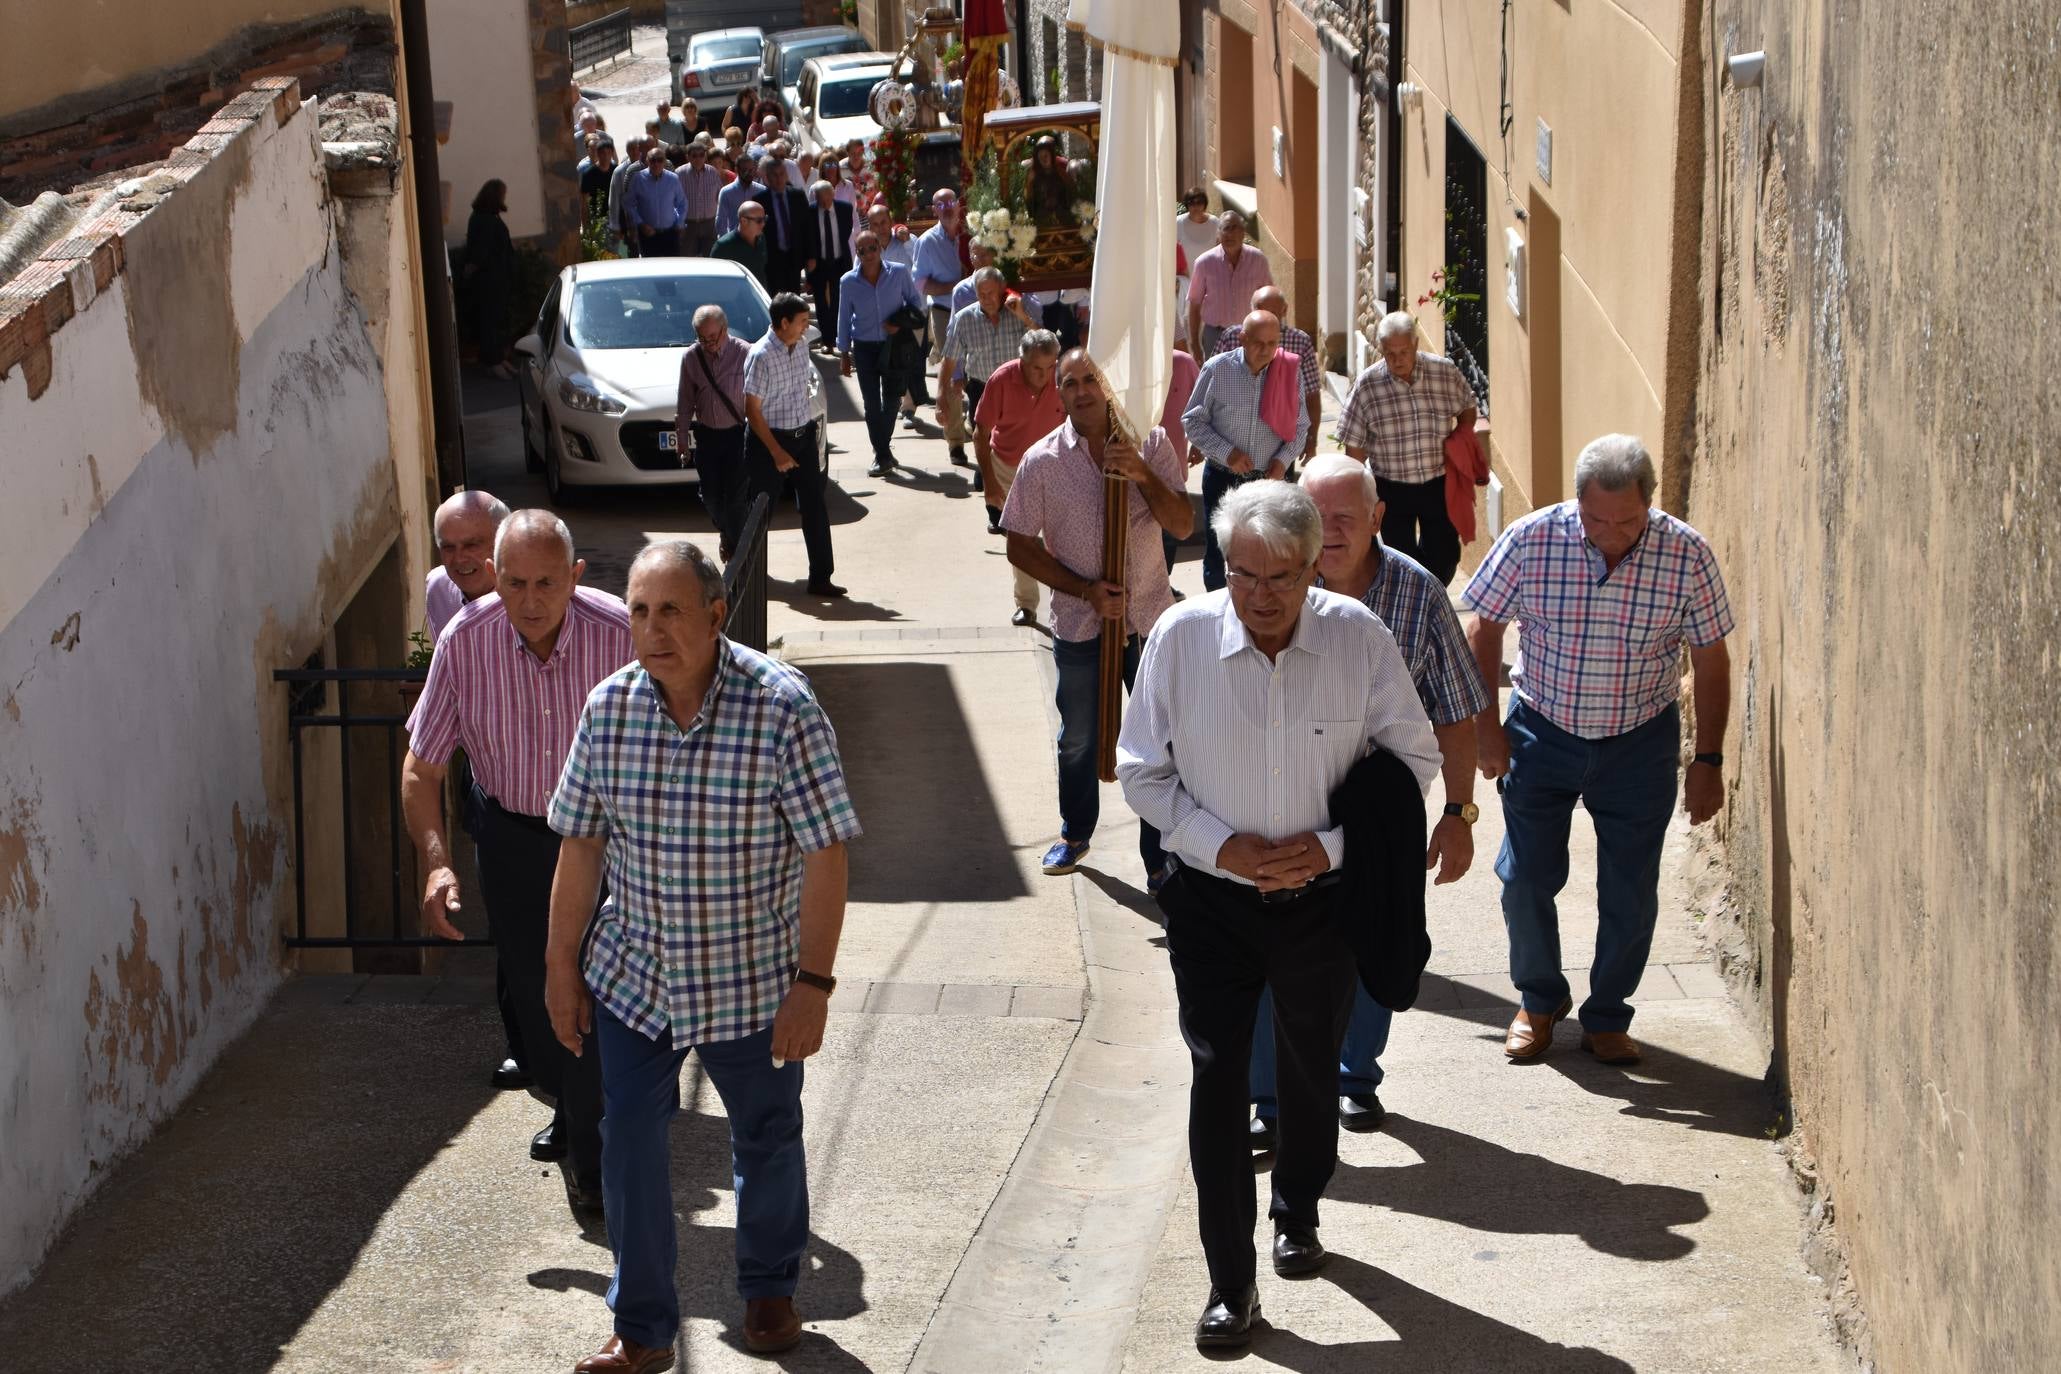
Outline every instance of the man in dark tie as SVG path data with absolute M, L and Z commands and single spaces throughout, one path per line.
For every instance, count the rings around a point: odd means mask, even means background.
M 851 248 L 854 230 L 854 213 L 852 205 L 835 200 L 832 183 L 819 179 L 811 188 L 813 206 L 811 214 L 817 249 L 817 260 L 809 275 L 817 321 L 826 324 L 836 319 L 840 278 L 853 267 Z M 822 342 L 824 348 L 834 351 L 834 342 L 827 333 Z
M 768 252 L 767 288 L 773 293 L 801 291 L 803 271 L 813 271 L 817 255 L 815 222 L 807 194 L 790 184 L 784 165 L 778 159 L 766 159 L 762 166 L 767 188 L 754 197 L 768 212 L 767 234 Z

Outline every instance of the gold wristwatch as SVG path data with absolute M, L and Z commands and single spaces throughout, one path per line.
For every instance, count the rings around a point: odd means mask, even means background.
M 1473 803 L 1456 803 L 1448 802 L 1443 809 L 1443 815 L 1449 817 L 1457 817 L 1470 826 L 1476 823 L 1480 814 L 1479 806 Z

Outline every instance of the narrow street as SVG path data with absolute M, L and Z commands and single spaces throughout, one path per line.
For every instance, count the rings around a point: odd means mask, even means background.
M 1187 1058 L 1174 1022 L 1171 982 L 1120 794 L 1108 787 L 1097 846 L 1073 879 L 1041 877 L 1036 860 L 1055 830 L 1050 666 L 1042 631 L 1012 629 L 1003 549 L 939 438 L 897 435 L 906 473 L 868 480 L 855 392 L 820 362 L 833 402 L 832 506 L 844 603 L 806 599 L 793 510 L 771 536 L 771 636 L 811 676 L 838 730 L 862 820 L 829 1039 L 806 1088 L 814 1241 L 798 1299 L 808 1332 L 780 1369 L 945 1374 L 1202 1368 L 1189 1331 L 1206 1289 L 1185 1162 Z M 1571 1026 L 1543 1065 L 1508 1066 L 1498 1044 L 1511 1007 L 1492 858 L 1501 827 L 1486 806 L 1474 871 L 1430 897 L 1434 957 L 1419 1011 L 1398 1018 L 1385 1060 L 1386 1128 L 1344 1137 L 1323 1221 L 1334 1262 L 1313 1280 L 1262 1279 L 1265 1318 L 1247 1367 L 1297 1370 L 1835 1371 L 1820 1293 L 1798 1258 L 1799 1215 L 1778 1160 L 1759 1053 L 1699 947 L 1682 880 L 1688 832 L 1677 823 L 1638 1028 L 1649 1055 L 1631 1072 L 1599 1066 L 1575 1050 Z M 526 1158 L 547 1109 L 524 1094 L 488 1091 L 499 1036 L 487 979 L 447 977 L 293 980 L 162 1132 L 97 1192 L 32 1284 L 0 1307 L 0 1350 L 44 1353 L 100 1331 L 108 1368 L 317 1371 L 566 1370 L 607 1332 L 608 1249 L 568 1220 L 555 1170 Z M 686 1370 L 761 1368 L 736 1342 L 726 1135 L 720 1106 L 690 1058 L 673 1145 Z M 596 584 L 619 591 L 628 559 L 648 536 L 709 531 L 696 499 L 687 493 L 595 495 L 567 512 Z M 542 502 L 541 480 L 521 471 L 511 387 L 468 378 L 471 479 L 519 506 Z M 1565 928 L 1568 964 L 1585 965 L 1593 926 L 1592 846 L 1580 825 Z M 1199 593 L 1197 549 L 1186 548 L 1175 585 Z

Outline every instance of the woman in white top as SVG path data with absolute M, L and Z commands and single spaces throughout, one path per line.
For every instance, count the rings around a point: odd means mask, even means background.
M 1209 214 L 1207 193 L 1198 186 L 1185 191 L 1183 198 L 1185 212 L 1176 219 L 1176 236 L 1186 262 L 1177 275 L 1177 296 L 1174 329 L 1177 342 L 1185 340 L 1188 308 L 1189 271 L 1199 255 L 1218 243 L 1219 222 L 1216 216 Z

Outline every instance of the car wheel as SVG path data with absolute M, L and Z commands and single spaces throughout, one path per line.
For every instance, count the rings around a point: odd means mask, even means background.
M 535 447 L 534 438 L 527 405 L 521 401 L 519 388 L 519 407 L 522 448 L 525 470 L 531 473 L 543 472 L 545 466 Z

